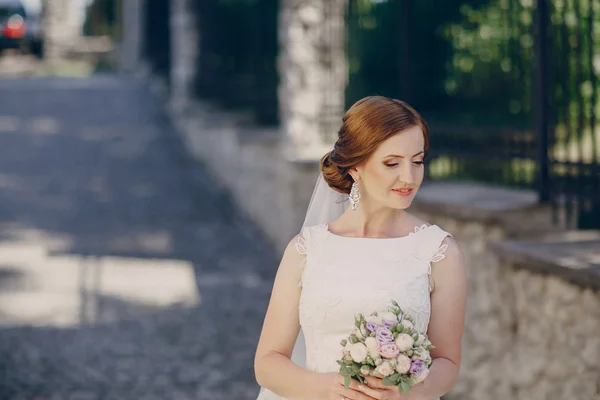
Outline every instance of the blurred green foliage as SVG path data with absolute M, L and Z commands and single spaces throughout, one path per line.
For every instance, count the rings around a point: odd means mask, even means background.
M 375 93 L 405 99 L 421 110 L 433 121 L 484 126 L 511 125 L 530 128 L 533 117 L 534 69 L 534 12 L 535 0 L 461 0 L 429 1 L 391 0 L 350 0 L 348 19 L 349 84 L 346 99 L 348 105 L 366 95 Z M 591 104 L 592 95 L 600 83 L 595 77 L 600 73 L 600 2 L 596 0 L 551 0 L 551 20 L 553 39 L 549 45 L 552 58 L 555 80 L 547 83 L 553 88 L 557 108 L 566 109 L 572 120 L 581 109 L 589 119 L 593 111 L 599 114 L 600 103 Z M 557 112 L 557 123 L 570 119 L 566 114 Z
M 119 40 L 121 33 L 121 0 L 93 0 L 93 2 L 87 7 L 85 20 L 83 28 L 84 35 L 89 36 L 95 36 L 108 35 L 114 40 Z

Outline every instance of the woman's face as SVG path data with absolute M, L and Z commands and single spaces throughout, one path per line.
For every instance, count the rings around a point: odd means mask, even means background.
M 355 168 L 358 173 L 361 193 L 361 198 L 372 204 L 378 204 L 396 209 L 405 209 L 410 206 L 424 178 L 424 147 L 425 143 L 423 131 L 420 127 L 416 126 L 399 133 L 389 138 L 381 144 L 365 163 Z

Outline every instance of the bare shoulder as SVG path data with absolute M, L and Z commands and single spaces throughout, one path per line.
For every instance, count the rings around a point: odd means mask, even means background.
M 304 258 L 306 253 L 306 246 L 303 235 L 299 233 L 290 240 L 285 248 L 284 253 L 282 259 L 282 265 L 283 261 L 294 260 L 300 260 Z
M 448 235 L 443 241 L 440 248 L 443 252 L 443 257 L 438 262 L 432 263 L 432 274 L 434 277 L 436 282 L 436 286 L 440 287 L 448 284 L 462 286 L 466 283 L 466 268 L 464 256 L 462 249 L 454 238 Z
M 451 236 L 446 236 L 442 242 L 442 246 L 444 246 L 444 253 L 445 257 L 439 263 L 451 264 L 464 263 L 464 258 L 462 250 L 460 246 L 455 239 Z

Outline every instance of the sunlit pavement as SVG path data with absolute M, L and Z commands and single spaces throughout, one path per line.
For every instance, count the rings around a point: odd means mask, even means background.
M 276 267 L 275 255 L 251 223 L 237 213 L 228 195 L 207 173 L 204 167 L 189 159 L 162 111 L 160 101 L 141 83 L 129 77 L 98 76 L 84 79 L 56 78 L 16 78 L 0 80 L 0 187 L 0 381 L 0 399 L 253 399 L 257 392 L 252 369 L 253 355 Z

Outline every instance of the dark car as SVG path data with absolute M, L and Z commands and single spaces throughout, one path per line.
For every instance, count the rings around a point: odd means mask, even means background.
M 26 38 L 27 42 L 26 46 L 26 50 L 32 54 L 41 57 L 43 52 L 43 41 L 42 20 L 42 16 L 39 12 L 31 11 L 27 11 L 26 26 Z M 25 46 L 23 48 L 25 51 Z
M 18 0 L 0 0 L 0 51 L 11 48 L 16 49 L 24 49 L 27 44 L 27 23 L 26 21 L 27 15 L 22 3 Z

